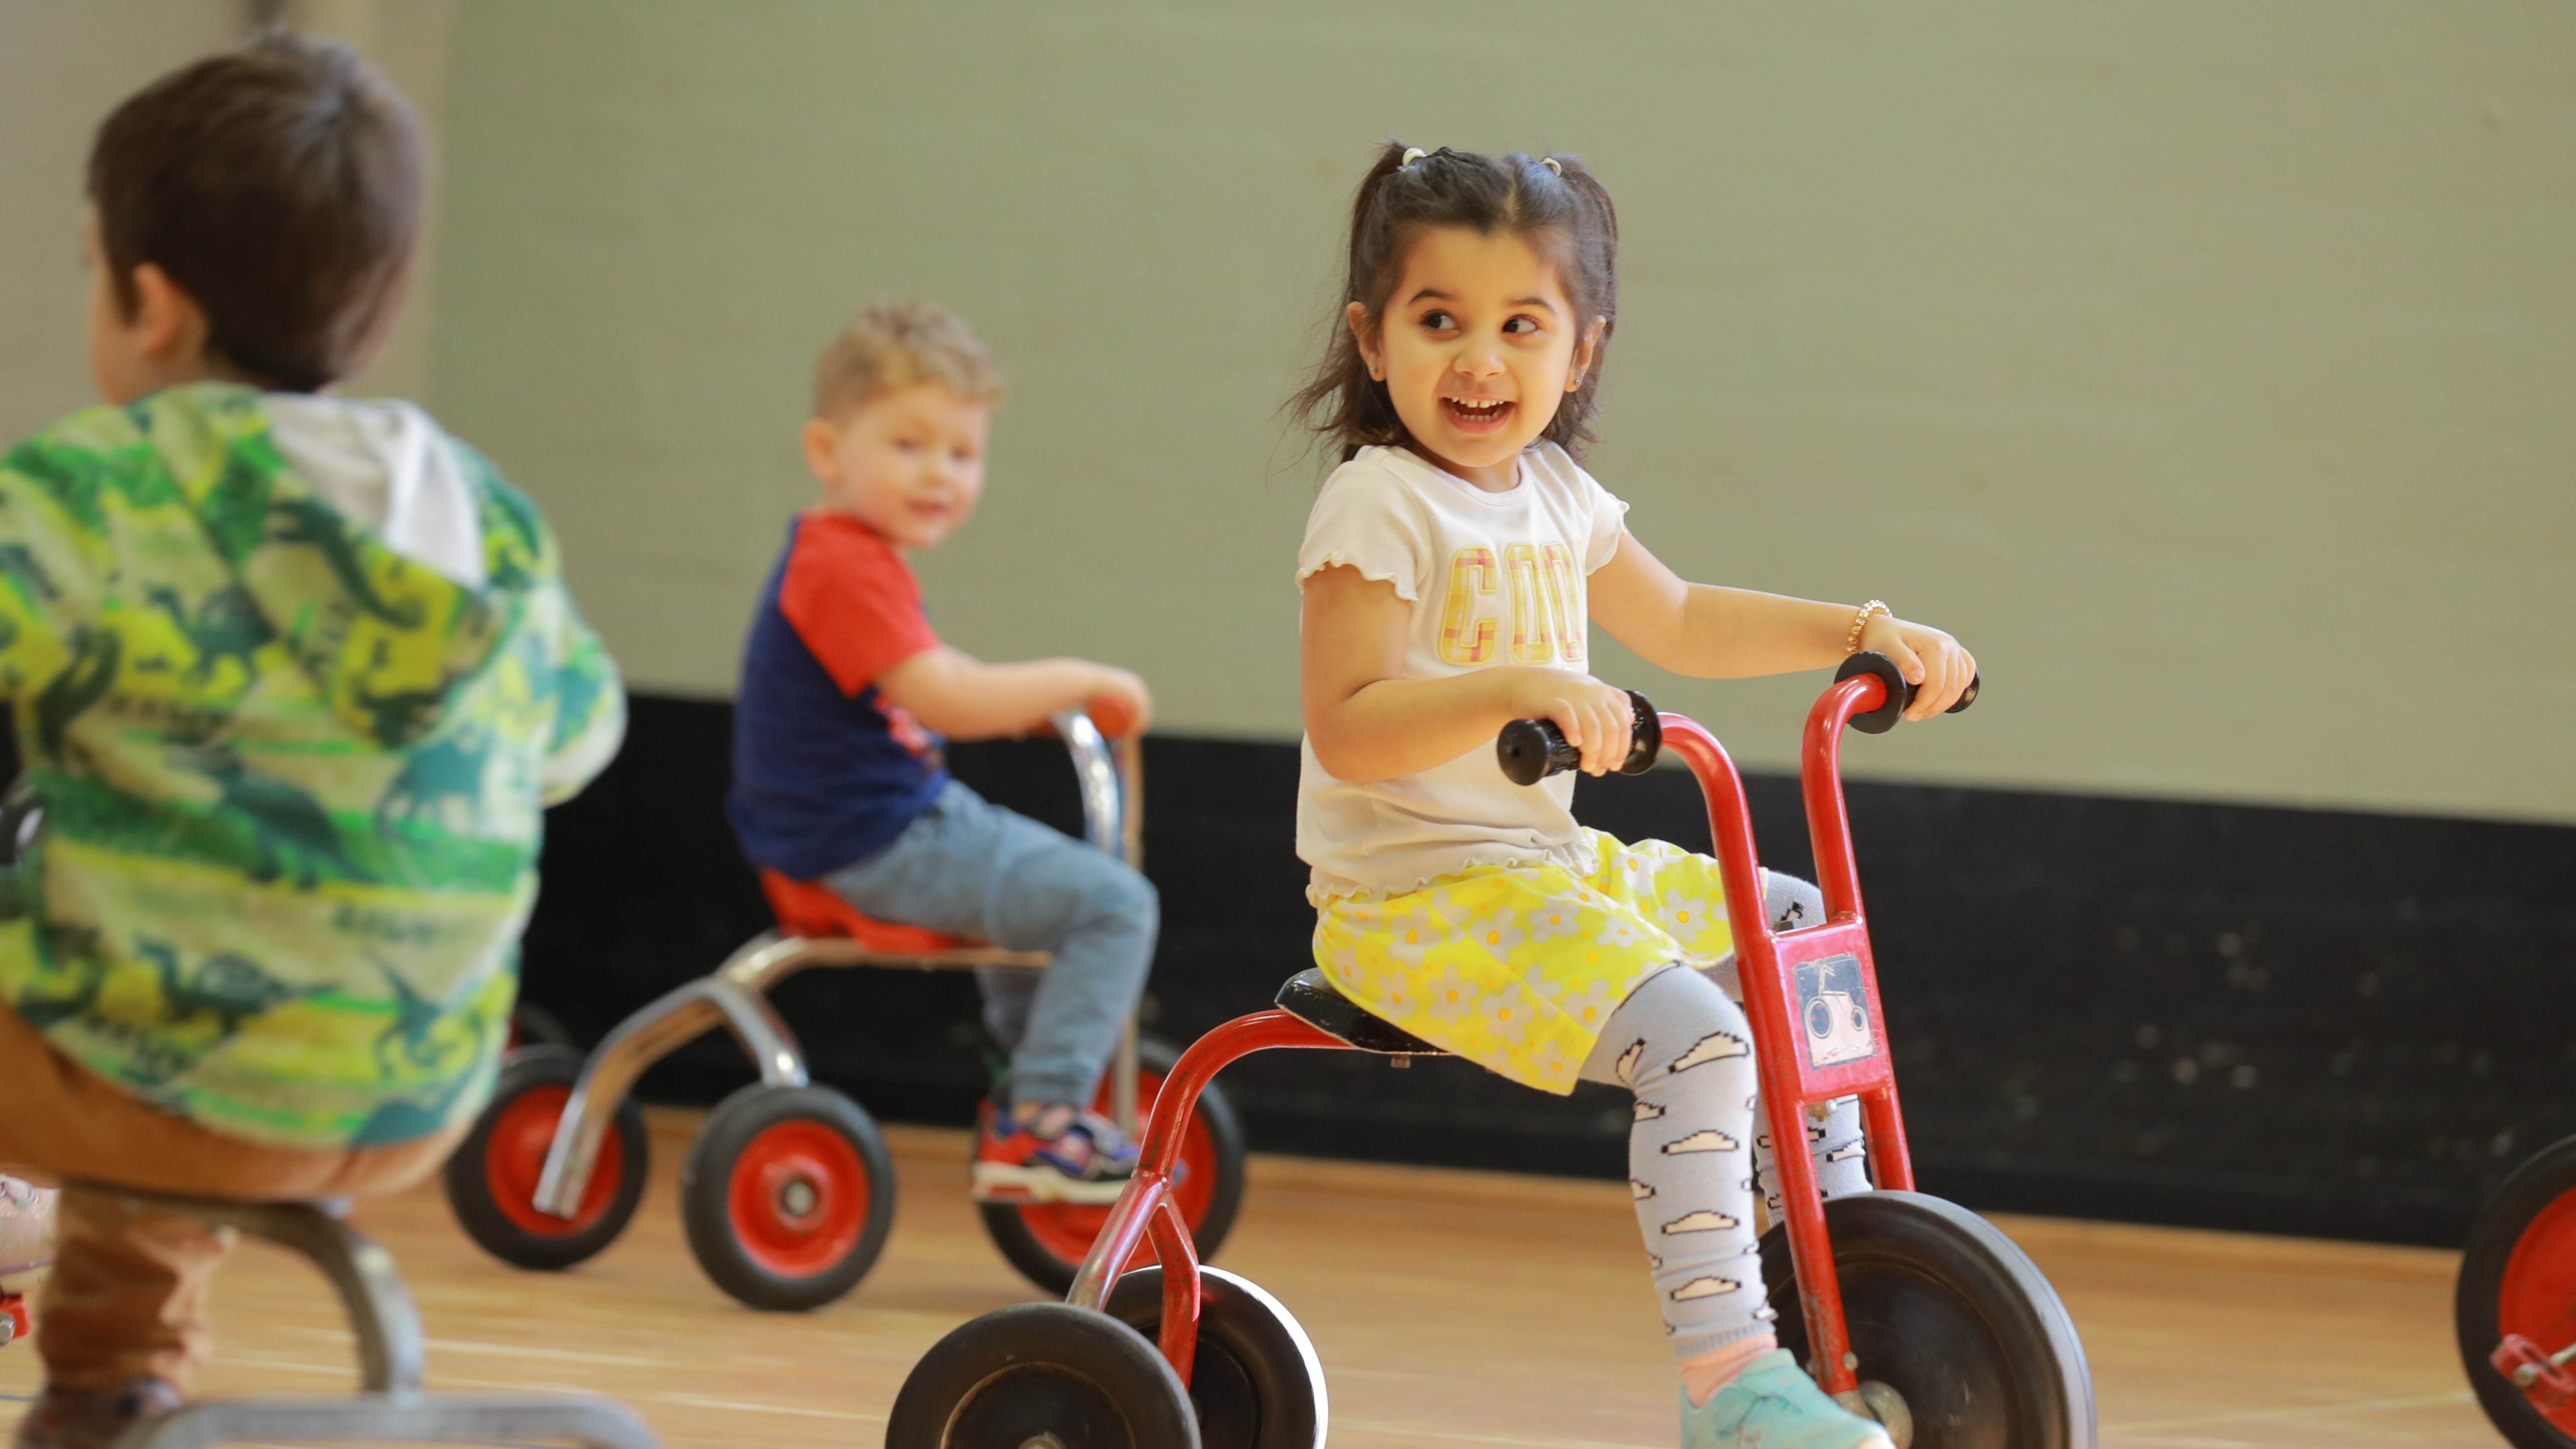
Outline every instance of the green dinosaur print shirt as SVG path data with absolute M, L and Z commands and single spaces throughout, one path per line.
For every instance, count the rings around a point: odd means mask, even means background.
M 207 382 L 76 414 L 0 457 L 0 680 L 41 822 L 17 869 L 15 913 L 0 917 L 0 998 L 74 1061 L 149 1103 L 225 1135 L 311 1150 L 391 1143 L 429 1135 L 477 1110 L 493 1076 L 516 989 L 516 946 L 534 897 L 543 805 L 577 791 L 615 753 L 625 714 L 616 670 L 562 585 L 553 539 L 535 507 L 416 410 L 273 395 Z M 341 510 L 338 466 L 384 468 L 369 497 L 417 500 L 422 457 L 442 482 L 446 554 L 434 568 Z M 285 420 L 333 411 L 409 425 L 409 440 L 370 463 L 364 446 L 326 466 L 284 446 Z

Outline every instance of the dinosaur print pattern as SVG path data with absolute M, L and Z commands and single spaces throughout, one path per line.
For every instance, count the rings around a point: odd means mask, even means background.
M 1335 986 L 1365 1010 L 1515 1081 L 1555 1093 L 1569 1093 L 1609 1014 L 1649 977 L 1679 963 L 1705 968 L 1727 955 L 1734 943 L 1716 862 L 1660 841 L 1626 844 L 1598 831 L 1584 831 L 1580 850 L 1593 864 L 1581 873 L 1557 864 L 1476 868 L 1388 898 L 1332 896 L 1319 900 L 1313 955 Z M 1746 1050 L 1740 1036 L 1689 1047 L 1706 1062 Z M 1632 1088 L 1646 1063 L 1622 1057 L 1617 1081 Z M 1543 923 L 1569 921 L 1573 929 L 1542 932 Z
M 201 1015 L 212 1016 L 219 1033 L 227 1039 L 238 1032 L 245 1021 L 320 988 L 294 986 L 280 980 L 247 958 L 227 952 L 204 959 L 193 972 L 183 972 L 177 950 L 168 943 L 136 936 L 134 951 L 154 966 L 159 974 L 166 1021 L 187 1022 Z
M 237 586 L 220 589 L 203 600 L 192 615 L 175 587 L 161 585 L 146 590 L 146 603 L 163 613 L 195 653 L 195 661 L 185 673 L 186 683 L 201 684 L 211 679 L 224 661 L 235 661 L 246 676 L 255 672 L 253 655 L 276 635 L 247 591 Z
M 492 746 L 486 731 L 468 730 L 430 741 L 416 749 L 388 787 L 374 812 L 378 834 L 390 834 L 396 827 L 427 823 L 436 829 L 461 816 L 461 829 L 471 831 L 480 824 L 482 795 Z
M 26 788 L 44 809 L 0 911 L 0 999 L 81 1067 L 200 1126 L 254 1141 L 315 1150 L 416 1139 L 474 1111 L 492 1080 L 515 989 L 517 944 L 532 902 L 543 804 L 577 789 L 612 756 L 625 716 L 615 668 L 572 604 L 544 518 L 481 458 L 448 440 L 484 527 L 485 584 L 472 588 L 404 557 L 339 513 L 278 448 L 258 391 L 206 382 L 76 414 L 0 455 L 0 682 L 14 706 Z

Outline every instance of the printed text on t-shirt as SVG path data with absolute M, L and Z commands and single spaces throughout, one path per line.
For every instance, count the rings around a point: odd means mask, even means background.
M 1512 629 L 1511 662 L 1524 666 L 1579 665 L 1585 657 L 1578 578 L 1570 548 L 1559 542 L 1542 544 L 1512 543 L 1497 550 L 1483 545 L 1460 548 L 1451 559 L 1442 611 L 1438 650 L 1444 662 L 1461 668 L 1494 661 L 1498 621 L 1481 607 L 1488 597 L 1507 593 Z

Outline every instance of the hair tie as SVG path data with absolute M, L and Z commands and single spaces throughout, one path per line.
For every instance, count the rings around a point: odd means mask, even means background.
M 1541 158 L 1541 162 L 1553 173 L 1562 178 L 1563 174 L 1562 167 L 1556 158 L 1551 156 Z
M 1416 147 L 1406 149 L 1400 162 L 1399 169 L 1406 169 L 1418 161 L 1424 159 L 1427 153 L 1423 149 Z

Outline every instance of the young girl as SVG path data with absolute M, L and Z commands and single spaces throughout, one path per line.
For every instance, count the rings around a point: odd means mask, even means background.
M 1975 674 L 1974 660 L 1944 632 L 1895 619 L 1877 600 L 1856 608 L 1683 582 L 1622 525 L 1626 507 L 1579 466 L 1616 308 L 1616 218 L 1609 195 L 1578 159 L 1389 147 L 1358 188 L 1341 327 L 1297 405 L 1343 452 L 1314 507 L 1300 556 L 1304 722 L 1297 847 L 1312 869 L 1316 960 L 1363 1008 L 1516 1081 L 1563 1094 L 1581 1077 L 1633 1090 L 1632 1191 L 1681 1380 L 1684 1445 L 1811 1449 L 1886 1448 L 1884 1431 L 1836 1405 L 1775 1345 L 1751 1219 L 1754 1174 L 1769 1177 L 1747 1021 L 1734 999 L 1729 909 L 1765 909 L 1784 924 L 1821 919 L 1821 898 L 1807 883 L 1769 874 L 1763 904 L 1726 902 L 1715 862 L 1658 841 L 1628 845 L 1574 824 L 1570 776 L 1527 789 L 1507 783 L 1494 756 L 1497 731 L 1516 717 L 1552 719 L 1597 776 L 1629 750 L 1629 699 L 1586 673 L 1588 617 L 1654 664 L 1691 677 L 1738 677 L 1829 667 L 1860 648 L 1888 655 L 1920 689 L 1908 717 L 1927 720 L 1950 706 Z M 1807 1131 L 1828 1195 L 1868 1188 L 1855 1109 L 1846 1101 Z

